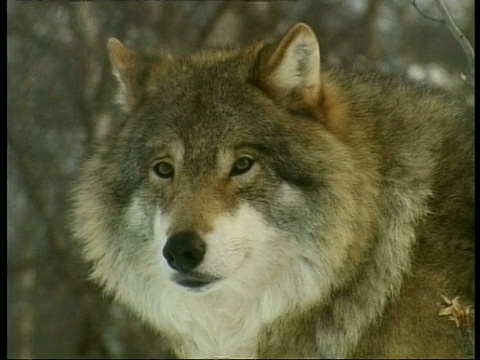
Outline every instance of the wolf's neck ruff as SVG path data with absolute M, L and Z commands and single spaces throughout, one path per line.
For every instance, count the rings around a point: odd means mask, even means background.
M 151 57 L 130 50 L 114 38 L 108 41 L 110 57 L 119 85 L 119 101 L 130 116 L 120 132 L 94 151 L 83 167 L 75 194 L 75 230 L 83 245 L 85 258 L 94 264 L 92 277 L 170 340 L 172 350 L 180 357 L 374 357 L 458 357 L 458 344 L 449 340 L 433 347 L 429 335 L 451 331 L 430 309 L 438 293 L 459 292 L 469 300 L 474 293 L 468 282 L 473 273 L 473 254 L 462 250 L 456 255 L 465 261 L 450 263 L 445 248 L 459 250 L 472 243 L 473 179 L 473 126 L 467 123 L 469 112 L 439 93 L 375 75 L 359 75 L 321 70 L 319 46 L 312 30 L 304 24 L 296 24 L 277 43 L 257 43 L 242 51 L 222 51 L 177 58 L 170 55 Z M 429 280 L 420 289 L 410 284 L 425 277 Z M 409 307 L 423 314 L 421 326 Z M 455 273 L 462 273 L 465 281 L 456 281 Z M 397 315 L 394 304 L 404 311 Z M 464 174 L 459 182 L 454 173 Z

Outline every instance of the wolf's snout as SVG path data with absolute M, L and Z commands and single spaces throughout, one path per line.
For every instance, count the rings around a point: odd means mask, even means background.
M 206 250 L 206 244 L 196 232 L 183 231 L 174 234 L 169 237 L 166 244 L 163 249 L 163 255 L 171 268 L 180 271 L 187 271 L 192 270 L 200 264 L 204 257 Z

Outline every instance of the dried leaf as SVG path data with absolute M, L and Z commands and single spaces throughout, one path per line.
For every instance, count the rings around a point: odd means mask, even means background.
M 470 320 L 471 311 L 470 306 L 465 306 L 460 303 L 458 296 L 450 300 L 450 299 L 443 295 L 440 295 L 444 301 L 446 305 L 443 305 L 439 312 L 438 316 L 448 316 L 448 320 L 454 321 L 457 327 L 464 327 L 469 326 Z

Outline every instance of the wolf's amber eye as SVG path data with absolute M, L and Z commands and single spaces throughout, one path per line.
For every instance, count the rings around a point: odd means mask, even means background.
M 164 161 L 161 161 L 154 165 L 153 169 L 155 173 L 158 177 L 167 179 L 168 178 L 172 178 L 174 174 L 174 169 L 172 165 L 168 162 Z
M 243 156 L 237 159 L 232 168 L 230 172 L 230 176 L 234 176 L 241 175 L 249 171 L 252 166 L 254 162 L 254 160 L 248 157 Z

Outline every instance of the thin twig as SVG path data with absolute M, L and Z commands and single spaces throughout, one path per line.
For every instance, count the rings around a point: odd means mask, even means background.
M 445 23 L 443 19 L 437 19 L 429 16 L 424 13 L 420 10 L 416 4 L 416 0 L 410 0 L 410 1 L 413 6 L 421 16 L 429 20 L 442 23 L 442 24 L 446 24 Z
M 442 0 L 437 0 L 438 7 L 441 10 L 445 17 L 444 23 L 452 34 L 455 37 L 462 47 L 464 51 L 467 58 L 468 65 L 469 71 L 465 76 L 465 81 L 470 85 L 474 86 L 474 66 L 475 68 L 474 59 L 474 50 L 470 43 L 458 27 L 454 21 L 450 13 L 446 7 Z
M 446 26 L 454 37 L 455 37 L 462 47 L 467 58 L 468 68 L 468 74 L 463 74 L 462 72 L 462 77 L 465 82 L 474 87 L 474 50 L 470 43 L 458 27 L 454 21 L 449 11 L 446 7 L 442 0 L 437 0 L 438 7 L 444 15 L 444 19 L 437 19 L 429 16 L 422 12 L 418 7 L 415 0 L 410 0 L 410 2 L 417 11 L 421 16 L 432 21 L 438 22 Z

